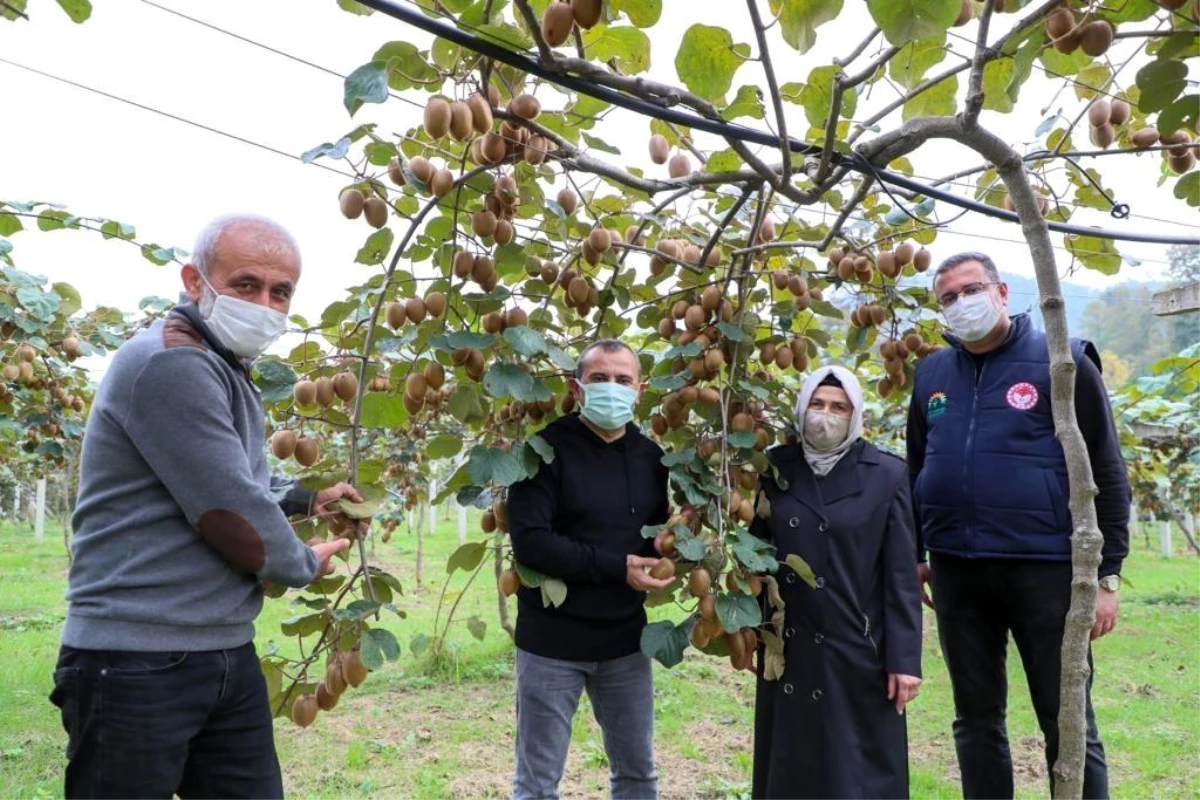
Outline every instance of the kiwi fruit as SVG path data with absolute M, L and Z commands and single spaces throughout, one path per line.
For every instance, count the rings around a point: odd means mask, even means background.
M 423 184 L 428 185 L 433 176 L 436 169 L 432 163 L 426 158 L 422 156 L 416 156 L 408 161 L 409 171 Z
M 649 152 L 652 162 L 659 165 L 667 163 L 669 155 L 669 146 L 665 137 L 660 134 L 653 134 L 649 141 Z
M 601 227 L 595 227 L 589 234 L 587 241 L 591 248 L 598 253 L 602 254 L 610 248 L 611 242 L 611 237 L 608 231 Z
M 894 252 L 885 250 L 879 252 L 876 257 L 876 268 L 885 276 L 889 278 L 894 278 L 898 272 L 898 264 Z
M 424 299 L 424 304 L 429 315 L 435 318 L 440 318 L 445 311 L 447 302 L 446 297 L 442 292 L 433 291 L 427 294 Z
M 754 429 L 754 420 L 752 416 L 745 412 L 740 412 L 734 415 L 730 423 L 731 429 L 736 432 L 748 432 Z
M 334 657 L 327 666 L 324 683 L 329 691 L 336 695 L 340 695 L 346 690 L 346 685 L 341 668 L 340 658 Z
M 1052 40 L 1058 40 L 1068 35 L 1076 27 L 1076 18 L 1069 8 L 1060 7 L 1051 12 L 1046 19 L 1045 28 L 1048 35 Z
M 401 160 L 397 157 L 393 157 L 389 160 L 388 167 L 388 176 L 392 183 L 399 187 L 403 187 L 406 183 Z
M 890 378 L 885 377 L 876 382 L 876 390 L 880 397 L 886 399 L 893 389 L 894 387 Z
M 472 115 L 472 127 L 476 133 L 484 134 L 490 131 L 494 122 L 491 104 L 480 94 L 475 94 L 466 101 Z
M 1091 140 L 1094 144 L 1102 149 L 1106 149 L 1115 141 L 1116 135 L 1114 127 L 1109 123 L 1106 122 L 1100 126 L 1091 128 Z
M 319 458 L 319 446 L 315 440 L 306 437 L 302 437 L 297 440 L 293 454 L 296 461 L 301 465 L 305 467 L 311 466 L 317 462 Z
M 542 20 L 541 29 L 543 38 L 550 47 L 560 47 L 568 41 L 575 22 L 572 6 L 569 2 L 553 2 L 546 10 Z
M 271 437 L 270 444 L 273 453 L 277 458 L 285 460 L 291 457 L 294 453 L 296 448 L 297 438 L 295 432 L 288 429 L 282 429 L 275 432 Z
M 581 28 L 590 29 L 600 21 L 602 14 L 602 0 L 571 0 L 571 4 L 574 20 Z
M 341 194 L 339 200 L 341 212 L 346 219 L 355 219 L 362 215 L 365 204 L 365 197 L 363 193 L 357 189 L 348 189 Z
M 973 6 L 970 0 L 962 0 L 959 13 L 953 24 L 954 27 L 960 27 L 966 24 L 972 20 L 974 15 Z
M 661 581 L 675 576 L 675 563 L 671 558 L 662 557 L 649 570 L 650 576 Z
M 335 708 L 339 700 L 339 695 L 332 692 L 324 681 L 318 684 L 315 696 L 318 707 L 324 711 L 329 711 Z
M 451 106 L 444 98 L 434 97 L 429 100 L 424 111 L 424 127 L 426 132 L 432 139 L 437 140 L 445 136 L 450 129 L 451 119 Z
M 490 237 L 495 233 L 497 222 L 497 217 L 493 212 L 484 210 L 476 212 L 472 215 L 472 229 L 475 235 L 483 238 Z
M 664 339 L 668 339 L 676 333 L 675 321 L 669 316 L 661 318 L 657 329 L 660 336 Z
M 526 120 L 535 120 L 539 115 L 541 110 L 540 103 L 535 96 L 527 94 L 521 94 L 514 98 L 509 105 L 509 110 L 515 115 Z
M 426 305 L 423 299 L 414 297 L 406 300 L 406 317 L 414 323 L 420 323 L 427 317 L 427 310 Z
M 559 268 L 557 264 L 553 262 L 548 261 L 542 263 L 539 274 L 543 282 L 549 285 L 553 285 L 557 281 L 559 274 Z
M 772 242 L 776 237 L 776 228 L 774 219 L 770 217 L 766 217 L 762 222 L 759 230 L 759 234 L 758 238 L 760 242 Z
M 493 239 L 497 245 L 504 246 L 508 244 L 513 240 L 514 234 L 514 229 L 512 223 L 507 220 L 501 219 L 497 221 L 495 230 L 493 234 Z
M 367 222 L 371 227 L 378 229 L 383 227 L 387 223 L 388 211 L 388 206 L 386 202 L 378 197 L 372 197 L 365 200 L 364 207 L 364 215 Z
M 358 687 L 365 681 L 369 672 L 368 668 L 362 663 L 358 651 L 351 651 L 343 655 L 341 660 L 343 676 L 347 685 L 351 687 Z
M 698 606 L 702 619 L 711 623 L 717 621 L 716 606 L 716 594 L 706 594 L 700 597 Z M 736 497 L 741 497 L 735 494 Z
M 556 200 L 566 214 L 569 215 L 573 214 L 577 207 L 578 199 L 572 190 L 564 188 L 557 195 Z
M 794 354 L 790 347 L 778 347 L 775 356 L 775 363 L 778 368 L 783 369 L 787 369 L 793 366 L 794 360 Z
M 335 394 L 343 401 L 350 401 L 356 396 L 358 389 L 358 381 L 354 374 L 348 371 L 344 371 L 337 374 L 333 379 L 333 385 Z
M 323 406 L 327 406 L 332 402 L 335 395 L 335 391 L 332 380 L 327 377 L 320 377 L 315 381 L 317 403 Z
M 549 140 L 539 135 L 534 135 L 530 139 L 524 150 L 524 157 L 528 164 L 535 165 L 539 165 L 543 163 L 550 148 Z
M 711 589 L 712 580 L 709 571 L 701 566 L 697 566 L 689 572 L 688 583 L 689 591 L 693 596 L 698 597 L 708 594 Z
M 1117 126 L 1123 125 L 1131 117 L 1131 107 L 1129 103 L 1121 99 L 1117 98 L 1112 100 L 1110 104 L 1111 107 L 1109 121 L 1112 125 Z
M 436 171 L 431 180 L 429 186 L 430 190 L 435 197 L 442 198 L 449 194 L 453 187 L 454 183 L 454 175 L 449 169 L 441 169 Z
M 1109 123 L 1112 111 L 1111 103 L 1102 98 L 1098 98 L 1089 107 L 1087 113 L 1090 124 L 1094 127 L 1098 127 Z
M 692 171 L 690 161 L 687 155 L 682 153 L 678 153 L 670 159 L 668 166 L 668 172 L 670 177 L 674 179 L 682 178 L 690 175 Z
M 1185 156 L 1192 148 L 1190 147 L 1191 139 L 1188 133 L 1183 130 L 1178 130 L 1172 133 L 1160 135 L 1160 143 L 1171 147 L 1166 151 L 1169 155 L 1181 158 Z
M 434 390 L 438 390 L 445 384 L 445 368 L 438 362 L 432 361 L 425 366 L 423 373 L 427 386 Z
M 924 272 L 931 266 L 932 260 L 932 253 L 922 246 L 913 256 L 913 264 L 915 269 L 919 272 Z
M 855 276 L 855 258 L 852 256 L 845 256 L 839 263 L 837 267 L 837 273 L 839 278 L 843 280 L 849 280 Z
M 528 315 L 526 311 L 519 307 L 514 307 L 505 312 L 504 317 L 506 327 L 515 327 L 526 326 L 528 323 Z
M 1191 151 L 1187 151 L 1181 157 L 1170 153 L 1167 158 L 1168 167 L 1176 174 L 1183 174 L 1189 171 L 1195 162 L 1195 157 Z
M 498 334 L 503 330 L 504 324 L 504 317 L 498 312 L 491 312 L 484 315 L 482 319 L 482 324 L 485 332 L 492 334 Z
M 520 579 L 518 574 L 515 569 L 510 568 L 503 571 L 498 579 L 498 589 L 503 596 L 508 597 L 514 595 L 520 587 Z M 567 9 L 569 14 L 569 7 L 564 5 L 559 6 Z
M 305 406 L 310 406 L 316 404 L 317 394 L 316 386 L 311 380 L 301 380 L 295 384 L 293 393 L 295 401 L 298 405 Z
M 576 276 L 571 281 L 567 288 L 567 293 L 576 304 L 581 304 L 587 301 L 589 288 L 586 280 L 582 277 Z
M 423 400 L 427 395 L 429 388 L 429 384 L 424 372 L 418 371 L 414 371 L 407 376 L 405 382 L 405 394 L 415 399 Z
M 492 165 L 497 164 L 505 158 L 508 146 L 506 140 L 502 135 L 493 132 L 489 132 L 482 137 L 479 144 L 481 163 L 485 165 Z
M 1097 20 L 1084 25 L 1080 32 L 1080 47 L 1088 55 L 1094 58 L 1104 55 L 1108 50 L 1112 43 L 1115 31 L 1109 22 Z
M 318 712 L 319 707 L 317 699 L 313 694 L 306 693 L 299 696 L 295 701 L 292 710 L 291 716 L 294 723 L 302 728 L 307 727 L 314 722 Z

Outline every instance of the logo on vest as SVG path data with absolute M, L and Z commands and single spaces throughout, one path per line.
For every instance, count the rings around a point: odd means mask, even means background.
M 1039 398 L 1039 394 L 1037 389 L 1033 384 L 1026 382 L 1022 382 L 1014 385 L 1008 390 L 1006 398 L 1009 405 L 1016 410 L 1025 411 L 1029 410 L 1035 407 Z
M 932 420 L 936 419 L 945 414 L 947 410 L 947 400 L 946 395 L 942 392 L 934 392 L 930 397 L 927 407 L 927 419 Z

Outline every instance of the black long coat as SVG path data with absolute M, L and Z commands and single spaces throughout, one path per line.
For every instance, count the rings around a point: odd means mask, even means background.
M 768 473 L 761 484 L 772 506 L 769 520 L 756 520 L 752 532 L 775 543 L 780 563 L 795 552 L 810 565 L 816 577 L 814 589 L 782 565 L 777 576 L 785 610 L 784 632 L 785 672 L 777 681 L 762 680 L 763 651 L 760 646 L 755 721 L 753 792 L 755 798 L 908 798 L 909 789 L 906 721 L 887 698 L 887 673 L 920 676 L 921 612 L 908 474 L 905 462 L 860 440 L 824 479 L 814 476 L 798 444 L 772 449 L 771 458 L 788 487 L 782 490 Z

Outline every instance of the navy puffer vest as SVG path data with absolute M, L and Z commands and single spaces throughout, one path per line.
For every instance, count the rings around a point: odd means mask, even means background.
M 957 343 L 926 358 L 918 367 L 914 378 L 914 412 L 924 414 L 928 436 L 923 465 L 912 491 L 925 545 L 929 551 L 963 557 L 989 557 L 1069 560 L 1071 527 L 1067 473 L 1063 451 L 1055 436 L 1051 407 L 1049 359 L 1045 334 L 1034 328 L 1027 314 L 1012 317 L 1012 334 L 1006 343 L 986 356 L 978 384 L 974 358 Z M 1072 339 L 1072 352 L 1077 364 L 1085 353 L 1099 364 L 1092 344 Z

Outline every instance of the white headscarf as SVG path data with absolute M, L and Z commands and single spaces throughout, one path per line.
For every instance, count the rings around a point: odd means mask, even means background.
M 863 396 L 860 384 L 854 374 L 848 369 L 838 366 L 829 366 L 816 369 L 805 381 L 795 411 L 795 424 L 804 452 L 806 460 L 816 475 L 823 476 L 828 474 L 859 439 L 862 433 Z M 812 397 L 821 382 L 831 373 L 839 380 L 853 407 L 847 438 L 832 450 L 820 451 L 810 444 L 804 434 L 804 418 Z

